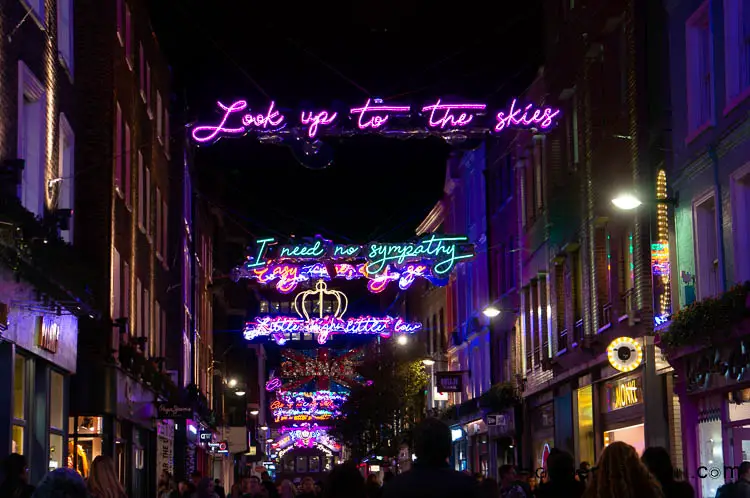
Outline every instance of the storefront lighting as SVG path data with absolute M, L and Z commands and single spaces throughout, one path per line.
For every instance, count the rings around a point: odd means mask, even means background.
M 640 342 L 635 339 L 628 337 L 620 337 L 611 342 L 607 350 L 608 358 L 610 365 L 619 371 L 624 372 L 631 372 L 640 366 L 643 360 L 643 351 Z

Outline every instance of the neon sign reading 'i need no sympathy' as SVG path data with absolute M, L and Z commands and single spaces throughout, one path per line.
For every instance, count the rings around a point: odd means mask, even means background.
M 197 125 L 192 132 L 192 138 L 199 143 L 211 143 L 223 137 L 240 136 L 250 133 L 278 133 L 295 127 L 301 129 L 309 138 L 314 139 L 320 134 L 335 134 L 345 128 L 348 122 L 358 132 L 378 132 L 387 130 L 392 133 L 415 131 L 407 126 L 395 126 L 393 121 L 418 117 L 423 129 L 433 132 L 449 132 L 461 130 L 487 131 L 497 133 L 513 128 L 547 130 L 553 126 L 560 113 L 559 109 L 551 107 L 539 107 L 529 103 L 520 103 L 516 98 L 504 109 L 492 113 L 492 118 L 485 119 L 488 113 L 487 104 L 444 101 L 440 99 L 415 109 L 410 106 L 385 104 L 379 99 L 369 99 L 361 105 L 340 112 L 329 109 L 301 110 L 295 123 L 272 101 L 266 106 L 250 107 L 247 101 L 239 100 L 229 105 L 217 101 L 220 118 L 217 123 Z

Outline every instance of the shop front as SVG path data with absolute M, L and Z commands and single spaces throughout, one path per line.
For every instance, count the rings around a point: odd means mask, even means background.
M 470 470 L 474 473 L 479 473 L 485 476 L 490 476 L 490 450 L 488 429 L 485 421 L 480 419 L 468 423 L 463 426 L 463 431 L 468 437 L 468 449 L 470 465 Z
M 551 396 L 552 392 L 550 391 L 532 401 L 539 403 L 537 406 L 530 406 L 530 447 L 531 467 L 533 471 L 540 469 L 546 469 L 547 459 L 552 448 L 555 448 L 555 421 L 554 404 Z
M 452 466 L 457 471 L 464 471 L 469 470 L 468 463 L 468 441 L 464 429 L 459 425 L 451 426 L 451 431 L 453 448 L 452 459 Z
M 61 308 L 56 313 L 41 306 L 11 306 L 0 302 L 0 381 L 3 387 L 0 391 L 0 425 L 9 429 L 0 434 L 0 444 L 5 449 L 3 453 L 18 453 L 25 456 L 29 465 L 30 481 L 35 484 L 49 471 L 66 465 L 68 451 L 66 447 L 67 443 L 69 384 L 70 376 L 76 372 L 78 329 L 78 319 Z
M 644 413 L 642 373 L 640 371 L 634 374 L 622 374 L 600 381 L 600 391 L 601 435 L 598 439 L 604 447 L 617 441 L 624 442 L 634 447 L 640 456 L 645 448 Z

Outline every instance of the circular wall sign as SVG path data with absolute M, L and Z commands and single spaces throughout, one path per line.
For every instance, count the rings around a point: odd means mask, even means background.
M 614 368 L 622 372 L 629 372 L 636 369 L 641 365 L 643 358 L 643 354 L 642 347 L 639 341 L 629 337 L 620 337 L 611 342 L 607 350 L 609 362 Z

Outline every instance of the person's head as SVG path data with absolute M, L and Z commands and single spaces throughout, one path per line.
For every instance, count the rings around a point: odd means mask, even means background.
M 200 472 L 196 471 L 194 471 L 191 475 L 191 480 L 193 484 L 197 487 L 201 480 L 202 476 Z
M 662 485 L 674 481 L 674 470 L 669 453 L 664 447 L 649 447 L 643 452 L 641 459 L 643 463 Z M 750 470 L 750 463 L 747 468 Z
M 33 493 L 33 498 L 87 498 L 88 494 L 84 480 L 77 472 L 72 469 L 66 468 L 58 468 L 45 476 Z
M 517 477 L 515 467 L 509 464 L 504 465 L 500 466 L 499 471 L 500 485 L 504 487 L 510 486 L 514 482 L 515 482 Z
M 483 480 L 484 476 L 480 473 L 474 473 L 473 476 L 476 481 L 480 482 Z
M 750 480 L 750 461 L 743 461 L 740 465 L 738 470 L 738 474 L 739 478 L 747 480 Z
M 367 481 L 366 481 L 368 485 L 375 485 L 379 486 L 380 485 L 380 481 L 379 480 L 378 475 L 373 473 L 374 474 L 369 474 L 367 477 Z
M 201 479 L 196 487 L 197 497 L 200 498 L 210 498 L 213 496 L 214 488 L 214 481 L 207 477 Z
M 421 422 L 415 427 L 414 434 L 414 451 L 417 459 L 417 463 L 432 466 L 445 465 L 452 452 L 452 443 L 451 432 L 448 426 L 438 419 L 432 418 L 427 418 Z
M 587 498 L 606 496 L 612 498 L 628 498 L 636 496 L 640 498 L 663 498 L 661 486 L 641 461 L 635 449 L 627 443 L 617 441 L 604 448 L 596 467 L 596 471 L 590 474 L 590 482 L 584 495 Z
M 480 484 L 480 495 L 484 498 L 500 498 L 500 489 L 497 481 L 491 478 L 483 478 Z
M 389 471 L 384 472 L 383 479 L 383 483 L 387 483 L 388 482 L 395 477 L 394 473 L 392 471 L 388 470 Z
M 221 485 L 221 483 L 220 479 L 216 478 L 214 481 L 215 488 L 216 487 L 217 487 Z
M 261 492 L 261 482 L 259 477 L 255 476 L 250 476 L 247 480 L 247 489 L 245 493 L 256 494 Z
M 335 466 L 328 476 L 328 480 L 325 489 L 325 498 L 347 498 L 365 496 L 367 495 L 365 481 L 362 475 L 354 464 L 350 462 L 345 463 Z
M 303 478 L 301 486 L 302 491 L 306 493 L 314 492 L 315 488 L 315 482 L 313 478 L 311 477 L 307 476 Z
M 573 480 L 575 475 L 575 460 L 573 456 L 566 452 L 562 451 L 558 451 L 554 453 L 550 453 L 547 463 L 547 474 L 551 482 L 557 482 Z
M 125 497 L 125 492 L 122 485 L 119 480 L 113 458 L 101 455 L 95 458 L 92 463 L 90 469 L 90 473 L 87 482 L 88 489 L 91 495 L 97 498 L 116 498 Z
M 187 481 L 183 480 L 178 483 L 178 490 L 181 495 L 185 493 L 189 490 L 189 484 Z
M 261 474 L 261 478 L 263 482 L 270 481 L 270 475 L 267 471 L 263 471 Z
M 579 468 L 582 470 L 586 471 L 590 470 L 590 463 L 586 461 L 582 461 L 580 464 Z
M 17 453 L 12 453 L 5 459 L 3 467 L 5 478 L 10 481 L 14 481 L 28 482 L 28 466 L 25 457 Z

